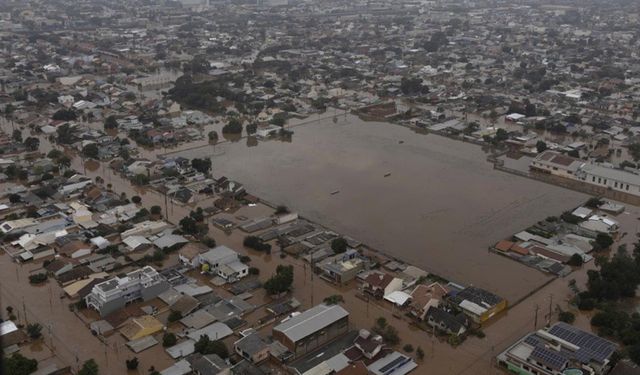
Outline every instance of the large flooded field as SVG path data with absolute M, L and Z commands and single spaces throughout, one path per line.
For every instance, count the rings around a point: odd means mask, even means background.
M 257 143 L 243 139 L 237 142 L 204 147 L 178 153 L 186 158 L 213 156 L 213 172 L 215 176 L 224 175 L 243 183 L 248 191 L 275 204 L 285 204 L 304 216 L 392 255 L 457 282 L 479 286 L 494 291 L 513 302 L 547 280 L 549 276 L 487 251 L 489 245 L 550 215 L 556 215 L 585 201 L 586 195 L 493 170 L 480 147 L 433 135 L 418 134 L 409 129 L 386 123 L 364 122 L 353 116 L 339 116 L 338 122 L 328 119 L 293 128 L 295 133 L 290 143 L 273 140 Z

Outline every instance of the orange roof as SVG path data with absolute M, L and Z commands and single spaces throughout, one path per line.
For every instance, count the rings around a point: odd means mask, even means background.
M 493 247 L 497 250 L 505 252 L 509 250 L 514 244 L 513 242 L 505 240 L 503 240 L 499 242 Z
M 529 251 L 525 248 L 522 247 L 517 244 L 514 244 L 510 249 L 510 251 L 517 253 L 521 255 L 528 255 L 529 253 Z

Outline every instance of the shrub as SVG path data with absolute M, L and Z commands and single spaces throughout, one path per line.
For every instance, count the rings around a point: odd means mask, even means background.
M 42 326 L 38 323 L 34 323 L 32 324 L 28 324 L 27 327 L 27 332 L 30 338 L 35 339 L 39 339 L 42 335 L 41 330 L 42 332 Z
M 419 360 L 423 360 L 425 355 L 425 354 L 422 348 L 420 347 L 419 346 L 416 350 L 416 355 Z
M 348 245 L 347 241 L 343 238 L 339 237 L 332 240 L 331 245 L 332 250 L 337 254 L 343 253 L 347 251 Z
M 243 242 L 243 245 L 248 248 L 254 249 L 254 250 L 266 252 L 268 255 L 271 251 L 271 245 L 263 242 L 259 237 L 253 236 L 246 236 Z
M 171 311 L 171 312 L 168 317 L 168 321 L 171 322 L 175 322 L 183 318 L 181 312 L 177 311 Z
M 407 344 L 403 346 L 403 350 L 408 353 L 410 353 L 414 351 L 414 349 L 412 345 L 411 344 Z
M 573 254 L 567 263 L 567 264 L 571 266 L 578 267 L 582 266 L 583 262 L 583 258 L 578 254 L 577 253 Z
M 29 280 L 31 284 L 40 284 L 46 282 L 48 277 L 46 273 L 37 273 L 39 274 L 34 274 L 29 276 Z
M 163 335 L 163 344 L 162 342 L 163 347 L 171 347 L 177 344 L 177 339 L 175 335 L 172 333 L 168 332 Z
M 561 321 L 566 323 L 571 324 L 575 321 L 575 315 L 572 313 L 568 311 L 560 311 L 558 319 Z
M 260 271 L 258 268 L 254 267 L 250 267 L 248 271 L 249 274 L 252 275 L 259 275 Z
M 137 196 L 133 196 L 131 199 L 132 202 L 136 204 L 140 204 L 142 199 L 140 198 L 142 197 Z
M 128 370 L 135 370 L 138 368 L 139 362 L 137 357 L 132 358 L 134 359 L 129 360 L 125 360 L 126 366 Z
M 342 295 L 338 294 L 335 295 L 332 295 L 328 297 L 325 298 L 323 302 L 327 305 L 334 305 L 345 301 Z

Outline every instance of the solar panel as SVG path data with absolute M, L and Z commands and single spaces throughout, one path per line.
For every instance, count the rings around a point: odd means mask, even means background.
M 531 354 L 530 358 L 546 366 L 548 366 L 556 370 L 562 370 L 566 365 L 569 359 L 558 352 L 548 350 L 543 347 L 536 347 Z
M 408 357 L 402 356 L 398 356 L 400 357 L 396 358 L 378 370 L 385 375 L 391 373 L 408 362 L 410 360 Z
M 615 344 L 607 340 L 564 323 L 558 323 L 549 330 L 551 334 L 571 343 L 581 348 L 575 353 L 576 359 L 583 363 L 587 363 L 593 360 L 601 363 L 605 360 L 617 349 Z

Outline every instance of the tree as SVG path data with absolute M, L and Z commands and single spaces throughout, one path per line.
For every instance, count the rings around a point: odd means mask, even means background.
M 578 267 L 582 266 L 583 262 L 583 257 L 576 253 L 574 254 L 573 254 L 567 263 L 567 264 L 571 266 Z
M 182 315 L 180 311 L 171 311 L 171 312 L 168 317 L 168 322 L 175 322 L 181 319 L 182 319 Z
M 163 336 L 163 344 L 162 342 L 163 347 L 171 347 L 175 345 L 176 345 L 177 341 L 176 335 L 170 332 L 166 332 Z
M 422 85 L 423 81 L 421 78 L 410 78 L 402 77 L 401 82 L 400 89 L 404 95 L 410 95 L 427 94 L 429 91 L 428 87 Z
M 640 160 L 640 143 L 634 143 L 630 145 L 629 144 L 628 149 L 629 153 L 636 162 Z
M 286 214 L 290 212 L 287 206 L 283 205 L 278 205 L 275 212 L 276 215 L 281 215 Z
M 411 344 L 407 344 L 403 346 L 403 350 L 408 353 L 410 353 L 414 351 L 414 349 L 412 345 Z
M 27 324 L 27 332 L 30 338 L 35 339 L 39 339 L 42 335 L 41 330 L 42 332 L 42 326 L 38 323 Z
M 375 325 L 373 330 L 377 332 L 380 332 L 384 330 L 388 325 L 386 318 L 382 317 L 380 317 L 376 319 Z
M 147 175 L 143 174 L 136 174 L 132 179 L 132 183 L 139 186 L 146 185 L 149 183 L 149 178 Z
M 53 160 L 57 160 L 63 156 L 64 156 L 64 153 L 61 151 L 56 149 L 52 149 L 47 155 L 48 158 Z
M 613 239 L 610 235 L 603 233 L 598 233 L 595 240 L 595 244 L 598 248 L 599 249 L 604 250 L 609 248 L 613 243 Z
M 22 133 L 19 129 L 15 129 L 14 131 L 13 129 L 12 137 L 13 141 L 17 143 L 22 143 L 23 139 L 22 137 Z
M 82 153 L 85 157 L 94 159 L 98 159 L 99 154 L 99 150 L 98 145 L 94 143 L 90 143 L 83 147 L 82 152 Z
M 211 159 L 207 158 L 195 158 L 191 160 L 191 164 L 192 168 L 201 173 L 206 174 L 211 170 L 212 164 Z
M 249 123 L 251 124 L 247 124 L 245 128 L 246 128 L 246 130 L 247 134 L 251 135 L 256 133 L 257 131 L 257 124 L 255 123 Z
M 104 126 L 104 128 L 105 130 L 110 129 L 114 129 L 118 127 L 118 123 L 115 117 L 116 116 L 111 115 L 105 119 Z
M 328 297 L 327 297 L 323 300 L 324 304 L 329 305 L 335 305 L 339 303 L 344 302 L 344 299 L 342 295 L 338 294 L 334 295 L 332 295 Z
M 39 147 L 40 143 L 40 141 L 38 138 L 34 137 L 28 137 L 24 142 L 24 144 L 27 150 L 32 151 L 37 151 Z
M 136 204 L 140 204 L 142 199 L 141 198 L 141 197 L 136 195 L 131 198 L 131 202 L 135 203 Z
M 218 138 L 218 133 L 215 131 L 211 131 L 208 133 L 208 137 L 209 141 L 214 142 L 216 142 L 217 141 L 219 137 Z
M 162 210 L 160 206 L 156 205 L 155 205 L 150 208 L 150 213 L 155 216 L 157 216 L 161 215 Z
M 332 250 L 337 254 L 343 253 L 347 251 L 348 245 L 347 240 L 342 237 L 339 237 L 332 240 L 331 245 Z
M 58 159 L 58 165 L 62 168 L 69 168 L 71 165 L 71 160 L 68 156 L 64 155 Z
M 180 220 L 179 225 L 183 233 L 194 235 L 198 233 L 197 223 L 195 220 L 188 216 L 187 216 Z
M 591 208 L 596 209 L 604 203 L 604 201 L 599 198 L 595 197 L 591 197 L 585 204 L 585 206 Z
M 36 371 L 38 367 L 38 361 L 34 359 L 30 359 L 24 356 L 19 353 L 15 353 L 10 356 L 5 358 L 2 365 L 3 373 L 7 375 L 28 375 Z
M 561 311 L 558 318 L 560 322 L 561 321 L 570 324 L 572 324 L 575 320 L 575 316 L 572 312 L 566 311 Z
M 268 293 L 268 294 L 273 295 L 279 294 L 287 291 L 290 289 L 294 279 L 293 274 L 293 265 L 284 266 L 286 265 L 278 265 L 276 270 L 276 274 L 274 275 L 264 283 L 264 287 Z
M 85 361 L 82 367 L 78 373 L 78 375 L 98 375 L 99 371 L 98 365 L 94 359 L 90 359 L 86 361 Z
M 138 368 L 139 364 L 138 358 L 136 357 L 133 358 L 129 360 L 125 360 L 126 366 L 128 370 L 135 370 Z
M 229 353 L 227 348 L 223 342 L 218 340 L 213 341 L 206 335 L 201 335 L 198 341 L 194 345 L 195 352 L 205 355 L 210 354 L 216 354 L 222 358 L 225 359 L 229 357 Z
M 547 150 L 547 145 L 544 141 L 540 140 L 536 142 L 536 149 L 538 153 L 545 152 L 543 151 Z
M 9 202 L 13 204 L 15 204 L 21 202 L 22 200 L 21 196 L 17 194 L 14 193 L 9 195 Z
M 238 119 L 234 118 L 233 118 L 223 127 L 222 132 L 225 134 L 240 134 L 242 131 L 242 125 Z
M 53 114 L 52 118 L 53 120 L 62 121 L 72 121 L 77 119 L 77 115 L 73 110 L 67 109 L 60 109 Z
M 629 358 L 637 365 L 640 365 L 640 344 L 636 344 L 629 347 L 627 350 Z
M 506 140 L 508 139 L 508 135 L 507 131 L 501 128 L 499 128 L 496 133 L 495 138 L 495 139 L 497 142 L 501 142 Z
M 270 253 L 271 249 L 271 245 L 266 243 L 264 243 L 262 239 L 256 236 L 255 236 L 250 235 L 245 237 L 243 241 L 243 245 L 248 248 L 254 249 L 254 250 L 266 252 L 267 254 Z
M 420 347 L 419 346 L 416 350 L 416 355 L 419 360 L 423 360 L 425 355 L 425 354 L 422 348 Z

